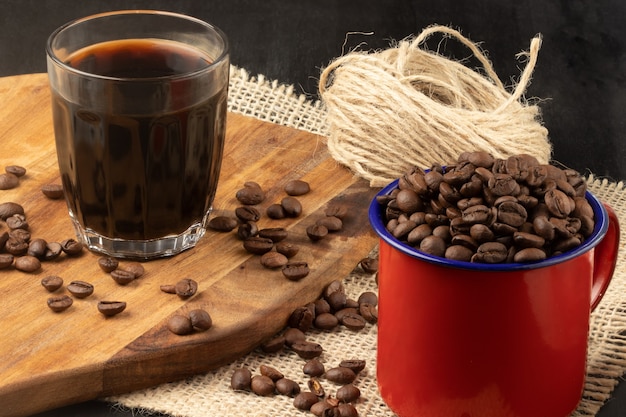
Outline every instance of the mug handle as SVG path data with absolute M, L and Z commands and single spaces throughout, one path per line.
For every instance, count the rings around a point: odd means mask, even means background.
M 619 247 L 620 235 L 620 225 L 615 211 L 607 204 L 603 203 L 608 215 L 609 224 L 606 234 L 594 250 L 594 268 L 591 299 L 591 312 L 595 309 L 604 295 L 612 278 L 615 269 Z

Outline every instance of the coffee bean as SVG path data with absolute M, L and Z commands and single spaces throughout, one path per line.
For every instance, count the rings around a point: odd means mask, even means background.
M 82 243 L 70 238 L 60 242 L 62 249 L 68 256 L 76 256 L 81 254 L 83 250 L 83 245 Z
M 11 230 L 9 233 L 9 238 L 11 238 L 19 241 L 28 243 L 29 242 L 31 238 L 31 234 L 28 230 L 22 229 L 14 229 L 16 230 Z
M 376 306 L 366 303 L 360 303 L 358 310 L 359 314 L 368 322 L 373 324 L 377 323 L 378 319 L 378 311 Z
M 206 331 L 212 327 L 212 319 L 208 312 L 202 309 L 194 309 L 189 312 L 189 317 L 192 326 L 194 330 L 201 331 Z
M 12 255 L 17 256 L 23 255 L 27 253 L 28 247 L 28 242 L 23 240 L 10 237 L 6 242 L 4 246 L 5 251 Z
M 444 257 L 445 252 L 446 248 L 446 244 L 444 240 L 437 236 L 431 235 L 424 238 L 420 243 L 419 247 L 422 252 L 436 256 Z
M 294 397 L 300 393 L 301 389 L 297 382 L 287 378 L 282 378 L 275 381 L 275 387 L 277 392 L 283 395 L 289 396 L 290 397 Z
M 71 294 L 80 299 L 85 298 L 92 294 L 94 291 L 94 286 L 88 282 L 82 281 L 73 281 L 68 284 L 67 289 Z
M 7 226 L 8 227 L 12 230 L 18 229 L 22 229 L 27 230 L 29 227 L 28 221 L 26 219 L 25 215 L 21 214 L 14 214 L 6 219 L 5 221 Z
M 119 268 L 110 272 L 110 275 L 116 283 L 123 286 L 127 285 L 135 280 L 135 276 L 133 272 L 124 270 Z
M 299 247 L 291 243 L 283 241 L 277 243 L 275 247 L 277 252 L 282 254 L 286 256 L 287 258 L 291 258 L 295 256 L 299 251 Z
M 47 243 L 44 239 L 38 238 L 30 241 L 29 246 L 27 252 L 28 255 L 36 257 L 42 260 L 47 250 Z
M 12 189 L 18 186 L 19 184 L 19 179 L 16 175 L 9 173 L 4 173 L 0 174 L 0 190 L 7 190 Z
M 217 216 L 210 219 L 207 226 L 211 229 L 220 232 L 229 232 L 235 229 L 238 224 L 237 219 L 227 216 Z
M 313 325 L 314 319 L 314 313 L 304 305 L 295 309 L 290 315 L 288 319 L 288 326 L 298 329 L 302 332 L 306 332 Z M 295 342 L 296 340 L 292 340 Z
M 255 205 L 259 204 L 264 201 L 265 197 L 265 193 L 259 185 L 255 183 L 251 182 L 247 182 L 242 189 L 238 190 L 235 195 L 236 199 L 240 202 L 245 205 Z
M 69 308 L 73 303 L 73 299 L 67 295 L 60 295 L 62 296 L 52 297 L 48 298 L 47 304 L 50 309 L 55 312 L 61 312 Z
M 289 196 L 282 199 L 280 203 L 285 213 L 286 217 L 299 217 L 302 213 L 302 206 L 300 202 L 297 198 Z
M 176 285 L 170 284 L 163 284 L 165 285 L 160 285 L 160 290 L 168 294 L 176 294 Z
M 284 334 L 285 340 L 285 344 L 290 347 L 290 346 L 299 341 L 304 341 L 306 338 L 304 331 L 300 329 L 300 322 L 298 319 L 294 324 L 292 321 L 293 313 L 289 319 L 288 325 L 293 326 L 285 330 Z M 306 331 L 311 325 L 313 320 L 313 316 L 309 316 L 309 322 L 306 327 Z M 295 324 L 295 326 L 292 325 Z
M 335 414 L 336 410 L 336 406 L 331 405 L 327 400 L 321 400 L 311 406 L 310 412 L 317 417 L 341 417 Z
M 376 273 L 378 270 L 378 259 L 374 257 L 366 257 L 368 258 L 364 258 L 359 261 L 359 265 L 363 270 L 365 272 L 371 274 Z
M 304 278 L 308 275 L 310 271 L 307 262 L 289 262 L 282 268 L 282 272 L 284 276 L 288 279 L 292 281 L 298 281 Z
M 41 281 L 42 286 L 49 292 L 53 292 L 57 290 L 62 287 L 63 283 L 63 279 L 59 276 L 54 275 L 51 275 L 44 277 Z
M 309 411 L 313 405 L 320 401 L 318 397 L 313 393 L 308 391 L 304 391 L 299 393 L 294 399 L 293 403 L 295 408 L 305 411 Z
M 330 381 L 340 384 L 348 384 L 353 382 L 356 378 L 356 373 L 352 369 L 345 367 L 339 366 L 327 370 L 325 374 L 325 378 Z
M 311 392 L 315 394 L 316 396 L 320 398 L 324 398 L 326 394 L 324 389 L 321 383 L 317 377 L 312 377 L 308 380 L 307 384 Z
M 135 279 L 136 279 L 144 275 L 145 271 L 145 269 L 141 263 L 135 262 L 131 262 L 122 267 L 125 271 L 130 272 L 134 275 Z
M 48 242 L 46 246 L 46 250 L 42 258 L 43 258 L 44 261 L 50 261 L 56 259 L 62 252 L 62 248 L 59 242 Z
M 347 297 L 346 293 L 338 290 L 334 292 L 329 294 L 325 296 L 325 300 L 330 304 L 331 311 L 338 311 L 346 307 Z
M 514 262 L 518 262 L 522 263 L 527 262 L 534 262 L 543 260 L 547 257 L 545 252 L 541 249 L 534 247 L 528 247 L 530 248 L 525 248 L 515 253 L 513 260 Z
M 276 369 L 270 366 L 262 364 L 259 369 L 262 376 L 263 375 L 268 377 L 273 380 L 271 381 L 276 381 L 284 377 L 283 373 L 282 373 Z
M 263 375 L 254 375 L 251 380 L 251 391 L 256 394 L 260 396 L 268 396 L 274 393 L 275 389 L 275 385 L 273 381 L 268 377 Z
M 256 223 L 251 221 L 240 224 L 237 230 L 237 237 L 240 239 L 245 241 L 247 239 L 258 235 L 258 231 L 259 231 L 258 227 Z
M 279 252 L 270 251 L 263 254 L 260 259 L 260 263 L 265 267 L 271 269 L 281 268 L 285 266 L 289 262 L 287 257 Z
M 0 219 L 5 220 L 9 217 L 16 214 L 24 214 L 24 210 L 22 206 L 16 203 L 10 202 L 0 203 Z
M 339 363 L 339 367 L 343 367 L 351 369 L 355 374 L 359 374 L 365 367 L 366 366 L 366 362 L 365 360 L 357 359 L 350 359 L 348 360 L 343 360 Z
M 343 221 L 339 217 L 333 216 L 327 216 L 317 220 L 316 224 L 322 226 L 326 227 L 329 232 L 337 232 L 342 230 L 343 226 Z
M 250 390 L 252 375 L 251 371 L 247 368 L 240 368 L 235 370 L 231 376 L 231 388 L 234 390 L 238 390 L 245 391 Z
M 266 353 L 275 353 L 281 351 L 285 345 L 285 338 L 282 334 L 281 336 L 277 336 L 264 343 L 260 346 L 261 350 Z
M 316 316 L 314 322 L 314 327 L 324 330 L 330 330 L 336 327 L 339 323 L 339 321 L 334 314 L 328 313 L 323 313 Z
M 366 303 L 375 306 L 378 304 L 378 298 L 377 294 L 371 291 L 366 291 L 362 293 L 361 293 L 358 298 L 358 302 L 359 304 Z
M 317 359 L 312 359 L 307 361 L 303 367 L 303 373 L 312 377 L 319 377 L 323 375 L 325 371 L 325 368 L 322 362 Z
M 5 167 L 5 172 L 9 174 L 15 175 L 17 177 L 21 177 L 25 175 L 27 171 L 24 167 L 17 165 L 11 165 Z
M 297 355 L 304 359 L 312 359 L 320 356 L 323 352 L 322 346 L 317 343 L 308 341 L 295 341 L 290 347 Z
M 288 195 L 293 196 L 300 196 L 306 194 L 310 192 L 310 187 L 309 183 L 301 180 L 291 180 L 284 186 L 284 190 Z
M 478 262 L 491 263 L 500 263 L 504 261 L 507 257 L 508 251 L 507 247 L 503 244 L 498 242 L 487 242 L 480 245 L 477 250 L 476 254 L 473 256 L 472 261 Z
M 364 328 L 366 323 L 365 319 L 361 315 L 356 313 L 352 313 L 348 312 L 342 316 L 340 322 L 347 328 L 351 330 L 360 330 Z
M 242 206 L 235 209 L 235 214 L 238 219 L 242 222 L 256 222 L 260 219 L 261 215 L 258 209 L 252 206 Z
M 320 298 L 314 301 L 315 311 L 315 316 L 317 316 L 324 313 L 330 313 L 333 311 L 332 310 L 329 303 L 324 299 Z
M 267 207 L 266 212 L 267 216 L 272 219 L 282 219 L 286 217 L 286 214 L 284 209 L 282 205 L 280 204 L 271 204 L 271 205 Z
M 451 260 L 470 262 L 475 252 L 471 249 L 466 246 L 460 245 L 454 245 L 447 247 L 445 252 L 444 257 Z
M 347 308 L 343 308 L 340 310 L 335 312 L 335 315 L 339 321 L 341 323 L 344 317 L 349 314 L 359 315 L 357 308 L 353 307 L 345 307 Z
M 52 199 L 54 200 L 63 198 L 64 194 L 63 186 L 60 184 L 46 184 L 41 187 L 41 191 L 47 198 Z
M 107 317 L 111 317 L 121 313 L 126 309 L 127 303 L 122 301 L 108 301 L 104 300 L 99 302 L 97 308 L 100 313 Z
M 195 280 L 188 278 L 184 278 L 177 282 L 175 286 L 175 290 L 177 295 L 182 299 L 186 299 L 192 297 L 197 292 L 198 286 L 197 282 Z
M 337 405 L 338 417 L 358 417 L 359 415 L 357 410 L 355 406 L 349 403 L 341 403 Z
M 167 328 L 173 333 L 177 335 L 185 335 L 189 334 L 193 332 L 193 327 L 190 318 L 186 316 L 179 314 L 175 314 L 168 320 L 167 324 Z
M 26 255 L 18 257 L 14 260 L 14 268 L 20 271 L 29 273 L 38 271 L 41 267 L 41 262 L 37 258 L 33 256 Z
M 318 224 L 313 224 L 315 225 L 308 226 L 306 229 L 306 233 L 310 240 L 314 242 L 321 240 L 325 237 L 326 237 L 329 231 L 328 230 L 325 226 Z
M 273 247 L 274 243 L 271 239 L 258 236 L 254 236 L 247 239 L 243 241 L 243 246 L 245 250 L 252 254 L 258 255 L 262 255 L 265 253 L 270 251 Z
M 0 254 L 0 269 L 8 268 L 9 266 L 13 265 L 14 260 L 14 256 L 11 254 Z
M 339 388 L 336 393 L 336 397 L 338 400 L 346 403 L 355 402 L 360 398 L 361 393 L 358 387 L 352 384 L 346 384 Z
M 272 228 L 265 228 L 261 229 L 258 233 L 259 237 L 266 238 L 271 240 L 275 243 L 282 241 L 288 237 L 288 233 L 286 229 L 282 227 L 274 227 Z

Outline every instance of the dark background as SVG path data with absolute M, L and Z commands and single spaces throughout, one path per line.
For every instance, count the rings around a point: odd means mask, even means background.
M 405 38 L 432 24 L 450 25 L 481 45 L 488 53 L 497 73 L 506 85 L 512 85 L 519 77 L 525 63 L 517 60 L 514 55 L 529 48 L 531 38 L 539 32 L 543 35 L 543 44 L 527 96 L 545 99 L 540 105 L 554 148 L 554 159 L 579 171 L 616 180 L 626 180 L 626 146 L 623 142 L 626 110 L 626 57 L 626 3 L 622 0 L 520 0 L 516 1 L 488 0 L 463 1 L 455 0 L 386 0 L 336 1 L 218 0 L 140 1 L 0 0 L 0 76 L 45 71 L 45 39 L 54 29 L 72 19 L 107 10 L 137 8 L 170 10 L 184 13 L 212 22 L 224 30 L 231 40 L 231 63 L 248 70 L 252 75 L 263 74 L 266 78 L 297 86 L 295 91 L 317 99 L 317 83 L 321 70 L 334 58 L 358 46 L 365 50 L 388 47 L 391 41 Z M 112 410 L 105 404 L 93 402 L 46 413 L 40 417 L 91 415 L 97 416 L 132 415 Z M 602 409 L 599 417 L 616 417 L 626 415 L 626 383 L 622 383 L 614 396 Z

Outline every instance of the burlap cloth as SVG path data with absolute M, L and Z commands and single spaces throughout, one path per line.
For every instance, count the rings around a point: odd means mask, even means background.
M 260 397 L 250 393 L 234 392 L 230 387 L 230 376 L 235 369 L 246 365 L 254 374 L 259 374 L 259 367 L 263 364 L 276 368 L 305 388 L 307 380 L 302 372 L 303 360 L 289 350 L 278 354 L 264 354 L 258 349 L 246 356 L 214 371 L 178 382 L 169 383 L 124 395 L 106 398 L 114 407 L 131 408 L 136 415 L 160 413 L 184 417 L 229 416 L 311 416 L 309 412 L 301 412 L 294 407 L 291 399 L 285 396 Z M 595 416 L 626 371 L 626 240 L 623 233 L 626 228 L 626 194 L 624 184 L 597 178 L 590 174 L 588 180 L 591 191 L 615 209 L 623 226 L 618 264 L 611 284 L 601 303 L 591 315 L 591 322 L 586 385 L 581 403 L 572 416 Z M 243 69 L 232 67 L 229 100 L 229 111 L 322 135 L 326 133 L 324 110 L 320 103 L 295 92 L 293 87 L 268 80 L 262 76 L 252 77 Z M 394 415 L 381 399 L 376 386 L 376 362 L 377 326 L 368 324 L 365 329 L 357 332 L 342 328 L 335 331 L 313 332 L 307 338 L 321 344 L 325 350 L 322 357 L 324 363 L 334 366 L 344 359 L 365 359 L 368 365 L 355 382 L 363 396 L 356 406 L 361 416 L 381 417 Z M 354 272 L 343 278 L 348 295 L 355 298 L 364 291 L 376 291 L 375 277 L 365 273 L 355 265 Z M 336 387 L 326 383 L 327 394 L 334 394 Z

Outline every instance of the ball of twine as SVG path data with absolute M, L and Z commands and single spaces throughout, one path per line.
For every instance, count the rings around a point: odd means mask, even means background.
M 541 44 L 541 36 L 531 39 L 530 51 L 518 54 L 527 57 L 528 61 L 513 92 L 508 92 L 496 74 L 490 62 L 478 46 L 453 29 L 445 26 L 428 27 L 412 40 L 400 41 L 396 47 L 374 53 L 351 52 L 331 62 L 322 72 L 319 84 L 321 99 L 326 108 L 329 128 L 328 148 L 333 158 L 352 169 L 355 174 L 368 180 L 373 187 L 384 186 L 415 166 L 427 168 L 435 163 L 448 164 L 456 160 L 461 152 L 477 150 L 486 151 L 499 159 L 518 154 L 531 154 L 543 163 L 548 163 L 552 151 L 547 129 L 542 125 L 539 108 L 526 102 L 523 97 L 534 69 Z M 421 48 L 428 37 L 438 32 L 456 39 L 469 48 L 485 69 L 485 76 L 452 59 Z

